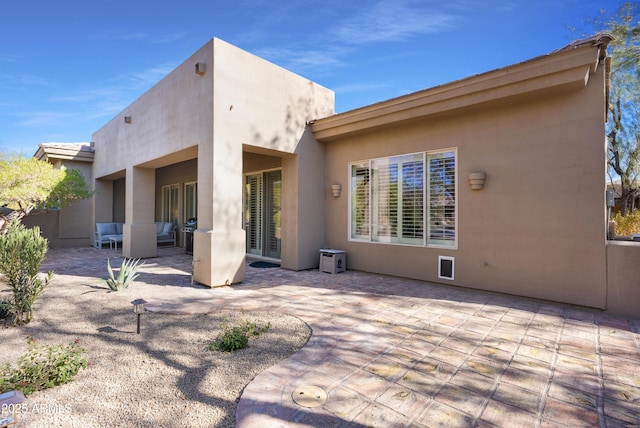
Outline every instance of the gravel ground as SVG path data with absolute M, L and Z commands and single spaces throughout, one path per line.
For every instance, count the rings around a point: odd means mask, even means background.
M 257 374 L 300 349 L 310 337 L 310 329 L 300 319 L 286 315 L 269 313 L 233 313 L 202 315 L 172 315 L 149 313 L 143 314 L 141 334 L 136 334 L 135 316 L 130 303 L 144 291 L 153 295 L 153 285 L 134 283 L 130 289 L 111 293 L 95 279 L 69 281 L 70 277 L 56 277 L 37 302 L 33 322 L 23 327 L 0 328 L 0 363 L 14 363 L 26 350 L 26 335 L 31 335 L 40 343 L 69 343 L 78 338 L 87 351 L 89 366 L 80 372 L 72 383 L 34 393 L 27 398 L 19 415 L 19 427 L 234 427 L 236 406 L 243 389 Z M 207 345 L 215 339 L 224 322 L 255 321 L 259 326 L 271 323 L 269 330 L 260 336 L 251 338 L 248 348 L 231 353 L 207 350 Z

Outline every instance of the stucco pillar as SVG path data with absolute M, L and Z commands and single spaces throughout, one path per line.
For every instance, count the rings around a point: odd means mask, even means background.
M 122 249 L 124 257 L 133 258 L 142 258 L 157 257 L 155 214 L 155 170 L 147 168 L 127 167 L 127 173 L 125 199 L 125 223 L 123 229 L 123 238 Z
M 282 195 L 282 245 L 281 262 L 283 269 L 300 270 L 318 267 L 319 251 L 325 244 L 325 204 L 328 191 L 325 178 L 324 163 L 324 147 L 317 142 L 307 127 L 296 150 L 296 156 L 283 158 L 282 163 L 283 188 Z
M 200 144 L 198 151 L 198 227 L 194 234 L 194 280 L 204 285 L 215 286 L 240 282 L 245 278 L 245 257 L 246 251 L 245 232 L 242 226 L 242 144 L 223 143 L 222 137 L 218 144 Z

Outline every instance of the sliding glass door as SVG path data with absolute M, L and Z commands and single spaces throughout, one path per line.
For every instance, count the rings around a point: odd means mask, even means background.
M 282 184 L 280 170 L 247 175 L 245 181 L 245 210 L 244 208 L 247 253 L 279 259 L 281 254 L 281 192 Z

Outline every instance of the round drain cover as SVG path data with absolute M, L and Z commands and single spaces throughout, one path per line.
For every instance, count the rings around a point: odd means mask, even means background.
M 300 386 L 293 391 L 292 396 L 294 402 L 301 406 L 310 408 L 317 407 L 321 406 L 327 399 L 327 394 L 322 388 L 315 386 Z

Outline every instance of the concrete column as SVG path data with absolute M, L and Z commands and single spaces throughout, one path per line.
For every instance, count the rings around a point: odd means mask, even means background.
M 127 167 L 125 206 L 125 224 L 123 228 L 123 238 L 122 249 L 124 257 L 133 258 L 142 258 L 157 257 L 155 214 L 155 170 L 147 168 Z
M 241 282 L 245 277 L 245 268 L 244 263 L 246 251 L 245 232 L 242 226 L 242 144 L 223 143 L 223 138 L 219 144 L 200 144 L 198 151 L 198 228 L 194 233 L 194 280 L 204 285 L 215 286 Z

